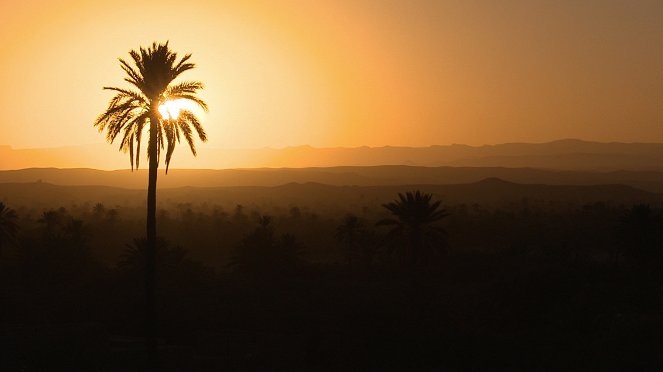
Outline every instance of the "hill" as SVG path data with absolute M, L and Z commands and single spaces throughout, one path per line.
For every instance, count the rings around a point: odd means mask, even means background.
M 616 204 L 648 203 L 653 204 L 663 204 L 663 194 L 652 193 L 622 185 L 599 185 L 589 186 L 522 184 L 513 183 L 494 178 L 468 184 L 426 185 L 338 186 L 315 183 L 292 183 L 276 186 L 179 187 L 161 190 L 158 197 L 159 208 L 168 208 L 188 203 L 209 206 L 216 205 L 232 208 L 237 205 L 285 208 L 296 206 L 310 207 L 319 210 L 359 210 L 364 207 L 375 207 L 394 199 L 397 193 L 417 189 L 432 193 L 446 204 L 480 204 L 484 206 L 497 206 L 525 201 L 542 205 L 556 206 L 575 205 L 586 203 L 605 202 Z M 93 204 L 99 202 L 109 206 L 142 207 L 145 202 L 145 191 L 103 186 L 64 186 L 38 182 L 34 183 L 0 183 L 0 199 L 12 205 L 33 208 L 54 208 L 62 206 Z
M 208 170 L 200 169 L 171 169 L 167 176 L 162 170 L 157 183 L 161 189 L 191 186 L 197 187 L 246 186 L 275 186 L 291 183 L 316 183 L 339 186 L 424 185 L 442 185 L 470 183 L 493 177 L 514 183 L 560 185 L 593 185 L 620 184 L 654 192 L 663 192 L 663 171 L 613 171 L 609 172 L 587 171 L 560 171 L 523 168 L 485 167 L 421 167 L 391 166 L 307 168 L 280 168 Z M 81 186 L 90 185 L 109 186 L 133 189 L 146 189 L 147 171 L 142 169 L 134 172 L 127 170 L 106 171 L 91 169 L 74 169 L 34 168 L 9 171 L 0 171 L 0 183 L 11 183 L 42 182 L 62 185 Z
M 604 143 L 567 139 L 545 143 L 511 143 L 491 145 L 473 146 L 455 144 L 424 147 L 407 147 L 387 146 L 383 147 L 325 148 L 316 148 L 308 146 L 288 147 L 280 149 L 265 148 L 261 149 L 242 149 L 198 148 L 199 155 L 196 159 L 186 151 L 180 151 L 171 164 L 172 168 L 208 168 L 212 169 L 231 168 L 288 167 L 292 168 L 315 167 L 395 165 L 438 167 L 443 166 L 466 167 L 491 167 L 532 168 L 587 171 L 616 171 L 621 170 L 644 171 L 663 171 L 663 143 Z M 38 167 L 119 169 L 128 167 L 128 156 L 117 151 L 117 147 L 100 143 L 93 145 L 53 148 L 14 149 L 9 146 L 0 146 L 0 168 L 5 170 Z

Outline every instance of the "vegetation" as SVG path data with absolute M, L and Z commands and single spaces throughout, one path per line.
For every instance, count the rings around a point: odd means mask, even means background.
M 336 238 L 338 242 L 342 244 L 345 250 L 345 259 L 348 265 L 354 266 L 358 261 L 365 265 L 370 265 L 375 253 L 375 241 L 374 234 L 367 227 L 365 222 L 354 214 L 350 213 L 345 216 L 342 224 L 337 227 L 336 232 Z
M 469 205 L 444 199 L 444 208 L 428 193 L 415 191 L 390 202 L 379 200 L 374 204 L 347 206 L 341 211 L 325 207 L 322 198 L 317 206 L 273 200 L 273 204 L 252 203 L 241 207 L 173 202 L 158 210 L 160 238 L 157 245 L 159 338 L 163 370 L 276 369 L 473 370 L 655 370 L 661 363 L 660 347 L 663 277 L 661 250 L 663 246 L 663 207 L 656 204 L 580 203 L 559 205 L 540 200 L 509 201 L 499 206 Z M 0 260 L 0 297 L 10 305 L 0 308 L 3 331 L 0 343 L 7 356 L 0 361 L 1 370 L 134 370 L 141 359 L 143 330 L 142 291 L 136 284 L 145 271 L 146 239 L 140 238 L 143 207 L 118 204 L 113 207 L 93 202 L 51 209 L 11 204 L 16 212 L 16 244 L 8 246 Z M 394 227 L 406 232 L 407 215 L 417 216 L 421 226 L 445 228 L 448 250 L 442 260 L 413 264 L 393 253 L 411 247 L 406 235 L 393 235 Z M 395 221 L 385 227 L 375 223 L 387 219 Z
M 438 254 L 445 254 L 447 246 L 446 237 L 446 230 L 434 224 L 449 215 L 445 209 L 439 209 L 441 201 L 431 202 L 433 195 L 420 192 L 418 190 L 413 192 L 399 193 L 397 200 L 383 205 L 395 218 L 384 218 L 376 224 L 386 226 L 393 226 L 387 236 L 388 244 L 394 248 L 403 262 L 410 266 L 427 264 Z
M 186 55 L 178 61 L 177 54 L 171 50 L 167 42 L 163 44 L 153 43 L 151 47 L 129 51 L 135 67 L 123 59 L 119 59 L 122 68 L 127 75 L 125 80 L 137 90 L 113 87 L 103 87 L 117 94 L 110 100 L 107 110 L 96 119 L 94 125 L 101 131 L 106 131 L 106 138 L 111 144 L 121 133 L 120 150 L 129 151 L 131 167 L 134 168 L 134 145 L 135 147 L 135 167 L 139 167 L 141 142 L 144 129 L 148 129 L 149 136 L 147 151 L 149 166 L 147 206 L 146 292 L 146 321 L 148 349 L 151 355 L 152 365 L 151 369 L 156 369 L 156 306 L 155 302 L 156 252 L 156 196 L 157 172 L 160 157 L 165 149 L 165 163 L 167 171 L 176 145 L 183 136 L 195 156 L 194 133 L 203 141 L 206 141 L 206 134 L 194 112 L 182 108 L 177 114 L 171 113 L 164 115 L 160 113 L 164 106 L 176 100 L 188 100 L 207 110 L 207 104 L 196 95 L 199 90 L 203 88 L 203 84 L 197 81 L 173 82 L 183 73 L 194 68 L 194 64 L 189 61 L 191 54 Z
M 16 222 L 17 216 L 15 211 L 7 207 L 4 203 L 0 202 L 0 257 L 2 254 L 2 249 L 4 245 L 14 243 L 18 227 Z

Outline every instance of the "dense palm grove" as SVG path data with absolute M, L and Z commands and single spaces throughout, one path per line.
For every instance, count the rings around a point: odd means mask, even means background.
M 256 206 L 228 207 L 181 204 L 157 211 L 160 237 L 156 248 L 159 350 L 161 370 L 247 369 L 458 369 L 639 370 L 660 368 L 663 297 L 663 210 L 645 205 L 580 204 L 561 209 L 547 209 L 544 204 L 531 205 L 527 201 L 489 208 L 478 205 L 441 205 L 427 193 L 410 192 L 376 206 L 343 213 L 293 205 L 261 209 Z M 143 208 L 90 204 L 43 210 L 4 202 L 0 207 L 0 273 L 2 370 L 138 370 L 144 361 L 142 281 L 146 249 Z

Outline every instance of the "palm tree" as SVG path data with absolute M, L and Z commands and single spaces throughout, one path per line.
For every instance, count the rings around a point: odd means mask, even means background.
M 147 153 L 149 164 L 147 209 L 146 296 L 146 321 L 149 362 L 154 369 L 156 361 L 155 285 L 156 217 L 156 196 L 157 174 L 161 152 L 165 150 L 165 164 L 167 172 L 176 145 L 183 136 L 195 156 L 194 132 L 203 142 L 208 138 L 198 118 L 191 110 L 182 109 L 176 114 L 161 114 L 168 103 L 182 100 L 191 102 L 206 111 L 208 105 L 195 94 L 204 87 L 201 82 L 195 81 L 173 82 L 184 72 L 192 69 L 196 66 L 189 61 L 191 54 L 186 55 L 178 61 L 177 54 L 170 49 L 167 42 L 162 44 L 154 42 L 151 47 L 133 50 L 129 52 L 135 66 L 120 58 L 121 67 L 127 75 L 124 80 L 130 84 L 133 88 L 103 87 L 116 93 L 110 101 L 108 107 L 96 120 L 94 125 L 101 132 L 105 130 L 107 142 L 112 143 L 120 136 L 120 151 L 129 152 L 132 170 L 139 167 L 141 143 L 143 133 L 146 128 L 149 134 Z
M 436 254 L 445 254 L 447 245 L 446 230 L 434 224 L 449 215 L 445 209 L 439 209 L 441 201 L 431 202 L 432 195 L 418 191 L 399 193 L 397 200 L 383 205 L 395 218 L 387 218 L 380 221 L 376 225 L 394 226 L 388 234 L 389 242 L 394 243 L 403 262 L 409 265 L 416 265 L 421 264 Z
M 16 222 L 17 216 L 14 210 L 7 207 L 4 203 L 0 202 L 0 256 L 2 253 L 2 249 L 4 244 L 9 243 L 15 243 L 16 234 L 18 230 L 18 226 Z
M 354 264 L 355 258 L 359 258 L 363 263 L 367 264 L 371 262 L 373 252 L 371 232 L 366 227 L 363 221 L 355 215 L 350 213 L 345 216 L 342 224 L 337 227 L 335 236 L 337 241 L 344 245 L 347 264 L 351 266 Z
M 239 271 L 248 272 L 256 274 L 279 273 L 294 268 L 301 262 L 300 257 L 303 249 L 293 234 L 284 234 L 279 238 L 275 237 L 271 216 L 264 215 L 258 217 L 257 222 L 258 225 L 252 233 L 245 235 L 235 249 L 230 265 Z
M 359 242 L 359 237 L 363 229 L 363 225 L 359 218 L 353 214 L 349 214 L 345 216 L 343 223 L 337 227 L 335 236 L 337 240 L 345 246 L 345 250 L 346 260 L 349 265 L 352 265 L 354 256 L 355 256 Z

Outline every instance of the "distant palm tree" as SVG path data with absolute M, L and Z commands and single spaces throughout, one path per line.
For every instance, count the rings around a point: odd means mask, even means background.
M 348 214 L 344 219 L 342 224 L 337 227 L 335 236 L 337 240 L 345 246 L 345 250 L 346 260 L 349 265 L 352 265 L 354 256 L 355 256 L 359 242 L 361 233 L 363 229 L 363 224 L 355 214 Z
M 283 272 L 280 270 L 287 270 L 297 266 L 300 262 L 300 256 L 303 249 L 293 234 L 285 234 L 278 238 L 274 237 L 274 229 L 272 225 L 272 217 L 264 215 L 257 218 L 258 227 L 251 233 L 246 235 L 239 243 L 234 252 L 230 265 L 236 269 L 245 272 L 259 273 L 262 274 L 266 273 Z
M 96 203 L 92 209 L 93 215 L 94 217 L 98 219 L 102 217 L 106 211 L 106 209 L 103 203 Z
M 10 244 L 15 242 L 16 236 L 18 230 L 18 226 L 16 222 L 17 216 L 14 210 L 7 207 L 4 203 L 0 202 L 0 256 L 1 256 L 4 245 L 9 243 Z
M 409 265 L 421 264 L 436 254 L 445 254 L 447 245 L 446 230 L 434 224 L 449 215 L 445 209 L 439 209 L 441 201 L 431 202 L 432 195 L 418 191 L 399 193 L 397 200 L 383 205 L 395 218 L 387 218 L 380 221 L 376 225 L 393 226 L 388 234 L 389 242 L 394 245 L 403 261 Z
M 111 143 L 121 134 L 120 150 L 129 152 L 131 167 L 134 168 L 134 153 L 135 155 L 135 168 L 139 167 L 140 151 L 143 132 L 147 127 L 149 135 L 147 151 L 149 166 L 147 208 L 146 295 L 146 306 L 148 350 L 151 368 L 155 368 L 156 346 L 155 297 L 156 207 L 157 172 L 161 151 L 165 149 L 165 163 L 167 172 L 175 146 L 183 136 L 195 156 L 194 132 L 203 142 L 208 138 L 198 118 L 192 111 L 182 108 L 177 115 L 161 115 L 160 111 L 168 101 L 181 100 L 189 101 L 207 111 L 207 104 L 195 94 L 204 86 L 199 81 L 172 82 L 182 73 L 194 68 L 194 64 L 189 62 L 191 54 L 186 55 L 177 62 L 177 54 L 170 49 L 167 42 L 163 44 L 154 42 L 151 47 L 129 51 L 134 67 L 123 59 L 119 59 L 122 68 L 126 74 L 125 81 L 137 90 L 113 87 L 103 87 L 117 94 L 110 100 L 107 110 L 96 119 L 94 124 L 100 132 L 106 130 L 106 140 Z
M 342 224 L 337 227 L 335 236 L 338 242 L 344 245 L 347 264 L 351 266 L 355 263 L 355 258 L 360 258 L 367 263 L 370 261 L 372 252 L 371 248 L 371 235 L 362 220 L 353 214 L 347 214 L 344 219 Z

